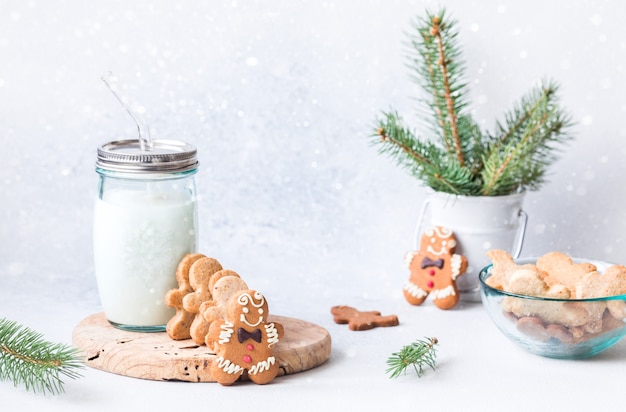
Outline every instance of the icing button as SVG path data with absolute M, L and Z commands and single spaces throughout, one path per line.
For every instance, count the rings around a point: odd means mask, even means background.
M 428 287 L 432 289 L 434 285 L 434 282 L 433 281 L 429 281 L 428 283 Z
M 430 275 L 433 276 L 435 275 L 435 270 L 433 269 L 432 268 L 429 272 Z
M 243 361 L 246 363 L 251 363 L 252 360 L 250 356 L 248 355 L 244 355 L 243 357 Z
M 246 347 L 247 350 L 252 351 L 254 348 L 255 347 L 251 344 L 248 344 Z

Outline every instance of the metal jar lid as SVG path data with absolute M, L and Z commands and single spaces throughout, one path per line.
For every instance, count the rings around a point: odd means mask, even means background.
M 184 142 L 172 140 L 153 140 L 151 149 L 142 152 L 139 140 L 119 140 L 109 142 L 98 148 L 96 166 L 98 168 L 110 171 L 133 173 L 166 173 L 190 171 L 197 168 L 197 151 L 195 147 Z

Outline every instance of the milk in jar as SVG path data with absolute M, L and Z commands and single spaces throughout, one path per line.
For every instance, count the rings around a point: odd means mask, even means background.
M 163 331 L 168 320 L 175 314 L 175 309 L 167 306 L 164 301 L 165 294 L 169 289 L 177 288 L 176 269 L 183 255 L 196 252 L 198 239 L 195 176 L 197 165 L 194 148 L 186 143 L 154 140 L 150 153 L 140 152 L 137 141 L 123 141 L 111 142 L 99 148 L 96 169 L 100 177 L 98 195 L 95 202 L 93 236 L 95 271 L 100 299 L 106 317 L 112 325 L 122 329 L 137 331 Z

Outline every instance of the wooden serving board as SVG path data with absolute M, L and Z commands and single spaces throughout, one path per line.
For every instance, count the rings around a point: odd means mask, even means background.
M 130 332 L 114 328 L 106 319 L 103 313 L 97 313 L 82 320 L 73 331 L 73 345 L 80 350 L 86 364 L 91 367 L 116 374 L 137 378 L 164 381 L 214 382 L 211 373 L 211 365 L 216 356 L 205 346 L 198 346 L 191 339 L 178 341 L 170 339 L 166 332 L 148 333 Z M 285 333 L 274 349 L 274 354 L 280 367 L 279 376 L 305 371 L 323 363 L 329 358 L 331 349 L 331 338 L 327 330 L 319 326 L 302 320 L 280 316 L 270 316 L 270 321 L 282 323 Z

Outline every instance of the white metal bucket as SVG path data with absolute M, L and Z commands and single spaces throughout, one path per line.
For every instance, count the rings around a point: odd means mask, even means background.
M 521 209 L 525 193 L 521 193 L 503 196 L 460 196 L 437 192 L 430 196 L 425 202 L 420 213 L 416 230 L 414 248 L 418 250 L 422 231 L 422 224 L 426 215 L 429 215 L 429 226 L 443 226 L 452 230 L 456 236 L 458 245 L 455 252 L 466 257 L 468 261 L 468 268 L 465 274 L 457 279 L 457 284 L 462 300 L 471 301 L 480 301 L 478 275 L 481 269 L 490 263 L 485 253 L 491 249 L 502 249 L 510 252 L 514 258 L 519 257 L 523 244 L 527 220 L 527 214 Z

